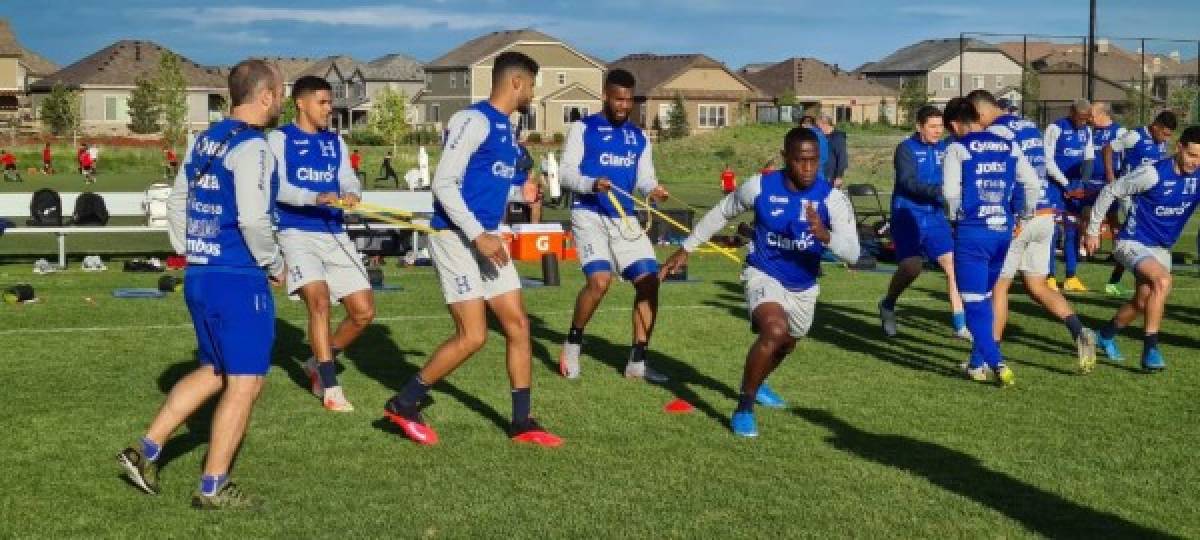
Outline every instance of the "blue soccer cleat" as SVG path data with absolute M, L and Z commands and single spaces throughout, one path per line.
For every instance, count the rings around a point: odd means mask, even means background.
M 1118 363 L 1123 362 L 1124 358 L 1117 345 L 1114 337 L 1112 338 L 1106 338 L 1101 335 L 1097 335 L 1096 340 L 1096 344 L 1103 352 L 1108 361 L 1114 363 Z
M 782 409 L 787 407 L 786 401 L 771 389 L 765 381 L 759 387 L 755 397 L 757 403 L 763 406 L 771 408 Z
M 1150 348 L 1145 350 L 1144 350 L 1141 361 L 1142 368 L 1147 371 L 1152 372 L 1157 372 L 1166 368 L 1165 361 L 1160 351 L 1156 348 Z
M 735 411 L 731 418 L 731 429 L 735 435 L 741 437 L 752 438 L 758 436 L 758 432 L 755 417 L 753 411 Z

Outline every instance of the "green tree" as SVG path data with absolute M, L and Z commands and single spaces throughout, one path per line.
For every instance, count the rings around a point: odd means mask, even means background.
M 78 92 L 70 90 L 60 84 L 55 84 L 52 88 L 50 93 L 42 103 L 40 109 L 40 116 L 44 125 L 55 135 L 65 135 L 74 133 L 78 130 L 80 123 L 80 97 Z
M 183 142 L 186 135 L 187 121 L 186 81 L 183 75 L 180 58 L 172 53 L 164 51 L 160 59 L 158 69 L 153 81 L 156 92 L 158 107 L 161 111 L 162 129 L 167 145 L 178 146 Z
M 1023 111 L 1023 115 L 1027 118 L 1034 119 L 1036 122 L 1041 116 L 1040 83 L 1040 79 L 1037 72 L 1027 67 L 1023 69 L 1022 78 L 1022 86 L 1021 95 Z
M 888 111 L 889 103 L 887 99 L 882 98 L 878 107 L 878 122 L 880 125 L 887 126 L 891 125 L 891 121 L 888 115 Z M 868 121 L 864 118 L 864 122 Z
M 676 93 L 673 103 L 667 115 L 667 124 L 662 134 L 665 139 L 676 139 L 685 137 L 690 134 L 690 128 L 686 112 L 685 104 L 681 94 Z
M 1200 104 L 1200 87 L 1191 85 L 1178 88 L 1172 91 L 1168 97 L 1168 107 L 1181 116 L 1182 124 L 1192 124 L 1200 122 L 1200 118 L 1197 117 Z
M 286 99 L 284 104 L 281 110 L 281 114 L 277 124 L 281 126 L 289 124 L 295 120 L 297 113 L 295 102 L 291 99 Z
M 129 127 L 133 133 L 142 134 L 150 134 L 160 131 L 160 120 L 161 112 L 157 98 L 157 91 L 152 80 L 139 77 L 135 83 L 135 87 L 127 101 L 129 115 L 131 120 Z
M 1151 108 L 1153 104 L 1151 98 L 1137 86 L 1131 84 L 1125 87 L 1125 107 L 1120 119 L 1121 123 L 1126 126 L 1139 126 L 1145 124 Z
M 915 78 L 904 81 L 902 85 L 900 94 L 898 98 L 898 104 L 908 122 L 915 121 L 917 110 L 928 102 L 928 95 L 924 79 Z
M 404 92 L 397 92 L 385 87 L 372 99 L 373 103 L 370 113 L 368 125 L 370 130 L 378 135 L 391 144 L 393 155 L 397 155 L 399 142 L 408 132 L 410 127 L 408 121 L 408 99 Z

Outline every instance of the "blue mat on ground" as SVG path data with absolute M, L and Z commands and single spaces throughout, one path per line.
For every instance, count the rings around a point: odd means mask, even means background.
M 538 279 L 534 278 L 521 278 L 521 284 L 522 288 L 538 288 L 546 286 L 543 280 Z
M 372 290 L 376 292 L 394 292 L 403 290 L 402 286 L 398 285 L 386 285 L 373 286 Z
M 120 288 L 113 290 L 112 295 L 116 298 L 139 299 L 154 299 L 166 297 L 166 293 L 154 288 Z
M 701 283 L 705 280 L 703 280 L 690 277 L 686 279 L 671 279 L 665 280 L 661 282 L 662 285 L 677 284 L 688 284 Z

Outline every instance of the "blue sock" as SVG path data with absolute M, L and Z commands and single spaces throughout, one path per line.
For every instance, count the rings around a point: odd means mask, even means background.
M 1083 327 L 1082 323 L 1076 314 L 1071 314 L 1063 320 L 1071 335 L 1073 340 L 1077 340 L 1083 331 Z
M 144 437 L 141 440 L 142 452 L 143 456 L 148 460 L 152 462 L 157 461 L 161 451 L 161 446 L 148 438 Z
M 201 476 L 200 489 L 202 494 L 208 496 L 215 495 L 226 482 L 228 475 L 226 474 L 214 475 L 206 475 Z
M 425 398 L 431 386 L 424 383 L 418 374 L 413 376 L 405 385 L 397 395 L 392 398 L 394 405 L 401 409 L 415 407 Z
M 1080 244 L 1078 231 L 1074 224 L 1064 221 L 1064 246 L 1063 244 L 1066 278 L 1070 278 L 1075 277 L 1077 269 Z
M 882 306 L 886 309 L 890 311 L 895 310 L 896 306 L 897 298 L 891 297 L 889 296 L 885 296 L 882 301 Z
M 972 357 L 977 356 L 994 369 L 1002 360 L 997 342 L 992 338 L 994 315 L 989 294 L 984 300 L 965 302 L 965 311 L 967 327 L 974 337 L 972 351 Z
M 954 312 L 952 315 L 952 323 L 953 327 L 956 332 L 960 330 L 966 326 L 966 317 L 964 312 Z
M 1158 333 L 1148 333 L 1144 335 L 1143 342 L 1144 350 L 1147 351 L 1157 348 L 1158 342 Z
M 336 364 L 332 361 L 325 362 L 317 362 L 317 369 L 323 388 L 329 388 L 339 386 L 336 374 Z
M 524 421 L 529 418 L 531 409 L 531 393 L 530 388 L 522 388 L 511 390 L 512 406 L 512 422 L 516 423 Z
M 1098 333 L 1103 339 L 1108 340 L 1113 339 L 1119 330 L 1117 326 L 1116 319 L 1114 318 L 1107 323 L 1102 327 L 1100 329 Z
M 753 412 L 757 392 L 754 393 L 742 392 L 739 397 L 736 412 Z

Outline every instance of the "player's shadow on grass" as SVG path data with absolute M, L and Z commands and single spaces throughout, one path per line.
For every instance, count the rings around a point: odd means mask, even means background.
M 345 354 L 360 372 L 395 392 L 399 391 L 419 369 L 417 364 L 407 359 L 413 356 L 423 356 L 423 351 L 412 349 L 401 349 L 397 344 L 397 338 L 392 335 L 391 327 L 373 323 L 348 350 Z M 510 422 L 496 409 L 450 382 L 447 377 L 433 386 L 432 391 L 448 395 L 468 408 L 478 413 L 501 429 L 507 431 Z M 403 436 L 401 429 L 385 419 L 380 418 L 373 423 L 375 427 L 383 431 Z M 432 394 L 421 407 L 432 404 Z
M 1124 300 L 1115 299 L 1093 295 L 1072 295 L 1067 298 L 1074 304 L 1083 304 L 1106 307 L 1101 319 L 1089 321 L 1093 328 L 1097 328 L 1110 320 Z M 1172 332 L 1159 332 L 1159 343 L 1188 350 L 1200 349 L 1200 341 L 1192 337 Z M 1180 304 L 1181 300 L 1177 298 L 1169 298 L 1164 317 L 1164 322 L 1182 322 L 1178 314 L 1183 313 L 1186 319 L 1193 315 L 1200 318 L 1200 310 Z M 1144 316 L 1139 316 L 1130 326 L 1122 329 L 1118 336 L 1130 340 L 1140 341 L 1143 334 Z
M 172 461 L 181 456 L 191 452 L 208 441 L 213 414 L 218 398 L 214 397 L 197 409 L 185 422 L 186 431 L 170 438 L 163 446 L 157 462 L 160 469 L 165 469 Z M 157 383 L 161 392 L 165 395 L 169 393 L 177 382 L 199 367 L 199 362 L 194 359 L 173 364 L 165 369 L 158 378 Z M 194 357 L 199 352 L 193 352 Z
M 720 381 L 698 371 L 686 362 L 679 361 L 652 348 L 648 352 L 647 362 L 650 366 L 669 377 L 669 381 L 661 386 L 676 397 L 685 400 L 714 421 L 726 426 L 729 418 L 703 399 L 690 386 L 695 385 L 718 393 L 731 400 L 737 400 L 738 392 Z M 529 313 L 534 358 L 540 360 L 545 367 L 557 375 L 559 371 L 557 349 L 566 339 L 566 334 L 547 325 L 543 318 Z M 609 366 L 618 377 L 623 377 L 625 364 L 630 354 L 630 346 L 617 344 L 595 335 L 585 335 L 583 348 L 584 354 L 593 357 Z M 552 352 L 547 343 L 553 344 L 556 348 Z
M 988 469 L 974 456 L 939 445 L 905 436 L 873 433 L 859 429 L 825 411 L 808 408 L 796 408 L 794 414 L 833 432 L 826 440 L 833 447 L 861 458 L 923 477 L 932 484 L 985 505 L 1020 523 L 1032 531 L 1050 538 L 1173 538 L 1177 537 L 1068 500 L 1059 495 L 1021 481 L 1005 473 Z

